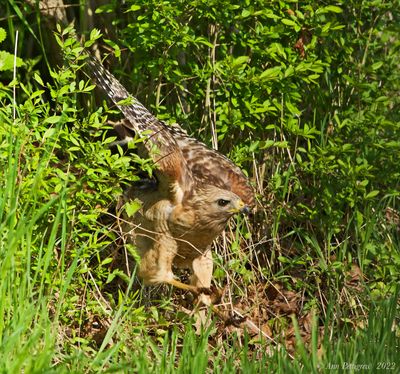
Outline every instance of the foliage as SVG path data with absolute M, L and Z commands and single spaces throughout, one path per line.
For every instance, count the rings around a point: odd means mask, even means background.
M 14 66 L 14 55 L 6 51 L 0 50 L 0 71 L 12 70 Z M 0 28 L 0 45 L 6 38 L 7 34 L 4 28 Z M 15 65 L 19 68 L 22 64 L 22 59 L 18 57 L 16 57 Z
M 350 264 L 356 256 L 361 266 L 368 265 L 382 246 L 398 261 L 398 242 L 391 244 L 382 239 L 381 231 L 368 228 L 383 223 L 392 234 L 397 230 L 384 222 L 387 206 L 398 210 L 399 170 L 396 159 L 400 151 L 399 132 L 398 63 L 399 40 L 398 36 L 399 14 L 396 6 L 390 2 L 358 1 L 329 5 L 319 2 L 274 2 L 266 8 L 264 2 L 246 1 L 240 5 L 225 1 L 208 2 L 200 1 L 175 3 L 144 0 L 127 1 L 124 9 L 107 5 L 97 11 L 124 12 L 125 16 L 116 17 L 113 23 L 120 42 L 117 52 L 126 47 L 123 79 L 133 92 L 162 118 L 185 124 L 190 133 L 196 133 L 229 154 L 234 161 L 248 170 L 254 161 L 257 165 L 260 205 L 265 207 L 265 223 L 260 232 L 291 237 L 291 243 L 313 241 L 326 250 L 327 260 L 334 255 L 333 247 L 347 238 L 350 251 L 336 253 L 340 260 Z M 392 281 L 393 273 L 383 269 L 385 283 Z M 279 246 L 272 246 L 279 259 L 286 257 Z M 306 245 L 299 253 L 317 252 Z M 360 237 L 360 231 L 371 232 L 365 237 Z M 266 246 L 263 250 L 269 255 L 272 248 Z M 385 268 L 386 261 L 377 261 Z
M 330 4 L 320 1 L 251 1 L 201 0 L 183 1 L 127 0 L 122 4 L 113 0 L 96 8 L 90 20 L 75 7 L 68 8 L 69 16 L 75 15 L 85 37 L 80 45 L 72 26 L 47 29 L 45 17 L 26 3 L 7 1 L 6 18 L 0 18 L 0 314 L 0 372 L 40 372 L 54 365 L 59 372 L 103 371 L 168 372 L 189 370 L 227 372 L 238 370 L 260 372 L 267 366 L 274 372 L 316 371 L 347 363 L 398 366 L 398 294 L 395 290 L 400 279 L 399 136 L 399 90 L 400 18 L 398 1 L 354 0 Z M 318 311 L 311 328 L 311 344 L 298 342 L 294 361 L 286 351 L 249 337 L 231 334 L 227 340 L 214 341 L 220 328 L 214 324 L 197 336 L 190 325 L 191 319 L 176 312 L 167 300 L 152 300 L 151 293 L 136 288 L 131 260 L 118 267 L 117 249 L 123 240 L 114 219 L 121 213 L 116 206 L 125 186 L 139 179 L 141 172 L 151 173 L 151 163 L 134 155 L 135 141 L 129 153 L 109 148 L 115 138 L 108 123 L 117 113 L 99 100 L 89 77 L 84 73 L 85 49 L 92 46 L 112 52 L 105 60 L 123 84 L 161 119 L 180 123 L 190 133 L 227 154 L 251 176 L 260 203 L 251 219 L 238 219 L 229 228 L 224 242 L 217 245 L 215 281 L 219 287 L 228 284 L 233 296 L 261 316 L 261 303 L 243 301 L 252 289 L 275 283 L 302 295 L 301 312 Z M 284 336 L 289 324 L 304 339 L 303 329 L 285 315 L 276 315 L 268 314 L 267 327 Z M 20 30 L 16 62 L 17 80 L 13 81 L 15 30 Z M 104 35 L 84 27 L 93 21 Z M 138 207 L 135 201 L 125 208 L 129 216 Z M 125 246 L 124 259 L 134 254 L 133 248 Z

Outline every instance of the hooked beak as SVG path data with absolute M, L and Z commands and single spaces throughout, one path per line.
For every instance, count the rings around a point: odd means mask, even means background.
M 230 211 L 235 214 L 237 213 L 246 214 L 246 215 L 250 213 L 250 209 L 242 200 L 238 200 L 236 203 L 236 206 L 232 209 Z

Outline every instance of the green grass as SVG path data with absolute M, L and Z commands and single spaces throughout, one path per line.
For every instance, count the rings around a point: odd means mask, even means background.
M 222 0 L 196 3 L 149 0 L 125 0 L 128 11 L 122 14 L 112 3 L 94 15 L 99 24 L 110 10 L 116 34 L 100 39 L 96 31 L 85 33 L 86 17 L 83 11 L 78 20 L 89 44 L 98 43 L 101 51 L 113 49 L 117 59 L 108 58 L 115 73 L 153 112 L 168 122 L 181 122 L 190 134 L 208 143 L 216 130 L 219 148 L 250 174 L 259 203 L 254 217 L 234 219 L 214 247 L 214 285 L 227 290 L 223 297 L 226 312 L 231 306 L 259 325 L 264 334 L 224 325 L 213 313 L 210 325 L 197 334 L 191 317 L 182 308 L 192 309 L 190 295 L 155 287 L 144 288 L 135 280 L 134 247 L 124 246 L 116 204 L 126 186 L 138 179 L 139 170 L 151 171 L 151 164 L 135 155 L 108 149 L 113 139 L 106 121 L 116 118 L 115 110 L 102 103 L 83 67 L 85 61 L 72 27 L 48 29 L 42 17 L 28 6 L 8 0 L 5 17 L 0 22 L 0 373 L 93 373 L 97 372 L 168 373 L 265 373 L 345 373 L 396 372 L 400 371 L 399 288 L 400 275 L 399 140 L 399 13 L 395 2 L 357 1 L 329 7 L 325 2 L 271 2 L 267 10 L 264 2 L 243 3 L 243 8 Z M 13 82 L 12 64 L 16 29 L 20 31 L 17 82 Z
M 321 348 L 317 345 L 318 326 L 314 323 L 311 327 L 311 344 L 306 347 L 301 343 L 300 330 L 295 331 L 299 337 L 293 360 L 285 351 L 265 341 L 254 341 L 242 331 L 219 337 L 214 324 L 197 336 L 190 321 L 180 320 L 176 324 L 162 317 L 163 310 L 156 307 L 147 311 L 138 305 L 131 288 L 133 277 L 118 304 L 113 309 L 97 297 L 95 288 L 86 294 L 87 305 L 75 306 L 82 317 L 65 318 L 76 301 L 77 285 L 75 278 L 85 275 L 79 254 L 83 249 L 75 249 L 76 257 L 70 257 L 66 250 L 73 234 L 67 221 L 67 189 L 61 189 L 59 195 L 45 203 L 37 201 L 35 183 L 39 185 L 45 177 L 39 164 L 34 174 L 25 174 L 33 183 L 28 192 L 23 190 L 25 170 L 20 160 L 23 143 L 29 140 L 29 133 L 26 138 L 2 139 L 7 148 L 8 157 L 3 159 L 4 172 L 1 177 L 0 206 L 1 227 L 0 258 L 1 283 L 0 326 L 0 371 L 8 373 L 25 372 L 110 372 L 169 373 L 206 372 L 227 373 L 239 371 L 246 373 L 265 372 L 305 373 L 335 370 L 339 372 L 376 372 L 380 369 L 391 368 L 395 373 L 400 366 L 399 354 L 400 334 L 398 328 L 398 292 L 386 300 L 372 301 L 362 307 L 370 310 L 369 316 L 357 327 L 349 320 L 341 325 L 336 317 L 335 297 L 326 300 L 327 314 L 323 323 L 325 331 Z M 77 331 L 83 327 L 82 315 L 99 309 L 106 308 L 102 313 L 107 330 L 97 345 L 89 336 L 79 337 Z M 46 222 L 46 230 L 38 231 L 39 222 Z M 80 320 L 82 325 L 69 326 L 70 321 Z M 45 164 L 49 161 L 43 152 L 40 163 Z

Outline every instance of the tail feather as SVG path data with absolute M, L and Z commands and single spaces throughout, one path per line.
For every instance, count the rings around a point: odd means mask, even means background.
M 88 64 L 95 78 L 97 83 L 118 108 L 119 108 L 127 120 L 126 124 L 140 136 L 147 130 L 151 130 L 154 132 L 159 132 L 164 125 L 149 112 L 137 99 L 130 95 L 123 85 L 106 69 L 103 66 L 98 60 L 92 57 L 88 60 Z
M 163 122 L 159 120 L 148 111 L 135 97 L 131 96 L 124 86 L 94 57 L 89 57 L 88 64 L 98 84 L 113 102 L 120 110 L 127 120 L 122 122 L 129 130 L 133 130 L 139 136 L 147 138 L 151 141 L 146 148 L 151 149 L 153 144 L 160 148 L 166 143 L 176 146 L 176 143 L 167 125 Z

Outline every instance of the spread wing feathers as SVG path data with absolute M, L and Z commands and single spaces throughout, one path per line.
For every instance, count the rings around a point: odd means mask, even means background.
M 136 98 L 132 97 L 117 79 L 94 58 L 92 57 L 88 60 L 88 64 L 97 81 L 98 85 L 104 90 L 107 95 L 122 112 L 126 120 L 121 122 L 127 129 L 135 132 L 139 137 L 144 138 L 144 151 L 141 156 L 152 158 L 157 166 L 158 171 L 159 182 L 166 184 L 167 190 L 186 189 L 190 188 L 191 184 L 191 176 L 188 172 L 186 162 L 180 149 L 167 125 L 152 115 Z
M 178 146 L 181 150 L 187 166 L 189 169 L 195 184 L 199 186 L 206 185 L 213 185 L 222 189 L 229 190 L 233 192 L 242 199 L 247 206 L 254 206 L 254 192 L 249 183 L 248 179 L 243 173 L 240 168 L 235 165 L 232 161 L 222 154 L 214 150 L 209 148 L 203 143 L 194 138 L 188 136 L 186 132 L 177 125 L 175 125 L 167 128 L 171 131 Z
M 176 196 L 183 196 L 187 193 L 189 194 L 202 186 L 211 185 L 233 192 L 242 199 L 247 206 L 254 206 L 254 193 L 246 177 L 238 167 L 231 162 L 228 158 L 195 139 L 190 137 L 178 125 L 169 126 L 155 117 L 136 99 L 130 96 L 127 91 L 112 74 L 105 69 L 95 58 L 89 58 L 89 65 L 99 85 L 109 97 L 119 108 L 124 115 L 126 120 L 121 122 L 125 127 L 135 132 L 138 136 L 147 138 L 144 143 L 146 154 L 151 156 L 158 166 L 158 177 L 165 180 L 169 190 L 175 191 Z M 154 153 L 154 146 L 158 149 Z
M 181 149 L 188 166 L 191 172 L 193 178 L 198 184 L 202 185 L 206 184 L 213 185 L 222 189 L 231 191 L 241 198 L 246 205 L 250 207 L 254 206 L 254 192 L 247 178 L 240 169 L 229 159 L 220 153 L 209 148 L 197 141 L 189 146 L 184 140 L 176 137 L 176 141 Z

